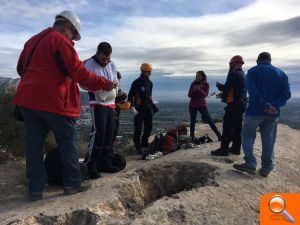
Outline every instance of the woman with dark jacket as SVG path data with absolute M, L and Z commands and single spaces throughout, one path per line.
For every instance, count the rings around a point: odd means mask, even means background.
M 208 96 L 209 90 L 209 84 L 207 83 L 207 79 L 206 74 L 202 71 L 198 71 L 196 74 L 196 78 L 194 82 L 191 84 L 188 95 L 191 99 L 189 104 L 190 120 L 191 120 L 190 127 L 190 135 L 193 141 L 195 137 L 194 134 L 197 114 L 198 110 L 200 112 L 202 119 L 202 121 L 208 123 L 218 138 L 219 141 L 221 139 L 221 135 L 213 121 L 207 109 L 206 97 Z

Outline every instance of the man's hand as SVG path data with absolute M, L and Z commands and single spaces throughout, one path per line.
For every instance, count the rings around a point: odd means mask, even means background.
M 271 105 L 266 109 L 264 110 L 267 114 L 271 115 L 275 115 L 278 114 L 278 110 L 274 107 Z
M 109 91 L 117 87 L 118 85 L 118 83 L 114 81 L 110 81 L 108 88 L 105 90 Z

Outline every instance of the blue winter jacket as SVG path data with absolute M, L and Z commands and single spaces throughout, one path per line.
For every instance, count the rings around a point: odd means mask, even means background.
M 290 87 L 287 75 L 283 71 L 278 68 L 274 67 L 269 61 L 264 61 L 248 70 L 246 77 L 246 87 L 248 91 L 249 97 L 249 103 L 246 111 L 246 115 L 255 116 L 262 116 L 269 115 L 263 110 L 267 109 L 268 105 L 270 104 L 274 107 L 280 112 L 280 107 L 284 106 L 289 98 L 291 97 Z M 278 114 L 275 116 L 279 116 L 279 112 Z

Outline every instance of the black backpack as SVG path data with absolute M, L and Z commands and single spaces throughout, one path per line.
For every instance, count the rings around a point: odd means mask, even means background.
M 126 160 L 123 156 L 119 154 L 115 154 L 113 153 L 111 157 L 111 161 L 113 165 L 117 167 L 121 170 L 123 170 L 126 166 Z
M 44 162 L 45 169 L 47 181 L 50 185 L 57 185 L 61 186 L 63 185 L 62 168 L 62 163 L 61 163 L 59 151 L 58 147 L 55 148 L 46 153 L 46 156 Z M 80 168 L 82 179 L 82 180 L 86 180 L 89 179 L 88 171 L 86 167 L 83 163 L 80 163 Z
M 155 135 L 154 140 L 151 142 L 149 147 L 145 151 L 142 157 L 143 160 L 145 160 L 148 155 L 153 154 L 156 152 L 160 151 L 161 153 L 163 150 L 163 146 L 165 142 L 165 137 L 164 135 L 160 133 L 160 134 Z

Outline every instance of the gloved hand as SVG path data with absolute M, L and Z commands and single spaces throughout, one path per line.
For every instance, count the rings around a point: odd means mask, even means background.
M 139 113 L 138 112 L 133 105 L 130 109 L 134 116 L 135 116 Z
M 154 104 L 152 108 L 153 112 L 152 110 L 153 115 L 159 111 L 159 110 Z

